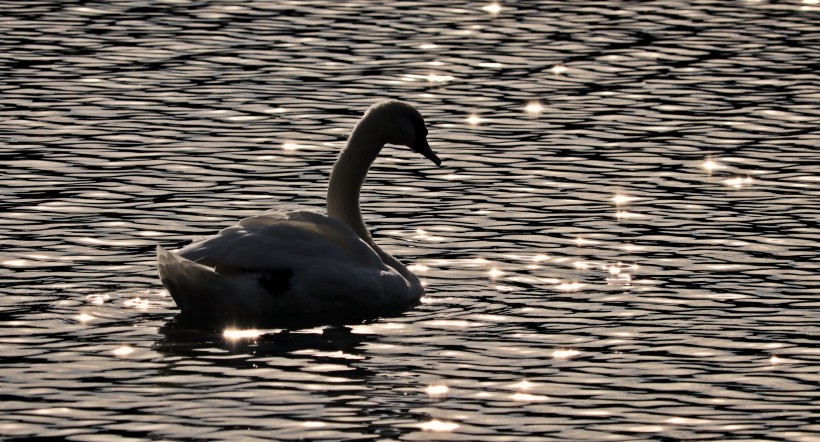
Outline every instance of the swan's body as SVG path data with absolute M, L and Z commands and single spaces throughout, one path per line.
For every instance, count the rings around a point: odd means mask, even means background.
M 241 220 L 237 225 L 223 230 L 218 234 L 193 243 L 175 252 L 157 248 L 160 279 L 184 315 L 221 320 L 248 318 L 262 319 L 292 315 L 351 313 L 414 303 L 424 294 L 418 278 L 397 260 L 376 246 L 364 223 L 359 206 L 359 194 L 368 169 L 386 143 L 406 145 L 439 164 L 438 159 L 427 144 L 425 123 L 417 110 L 408 104 L 397 101 L 387 101 L 372 106 L 356 127 L 333 168 L 327 194 L 328 216 L 306 211 L 287 213 L 270 212 Z

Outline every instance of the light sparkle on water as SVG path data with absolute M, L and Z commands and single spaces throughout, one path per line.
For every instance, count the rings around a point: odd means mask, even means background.
M 746 177 L 737 177 L 725 180 L 724 179 L 724 184 L 730 187 L 737 189 L 750 186 L 754 180 L 749 176 Z
M 567 72 L 568 68 L 562 64 L 558 63 L 549 70 L 554 74 L 559 75 Z
M 227 329 L 223 331 L 223 336 L 227 339 L 233 340 L 246 339 L 254 339 L 262 335 L 264 331 L 253 329 Z
M 411 271 L 415 273 L 418 272 L 425 272 L 429 270 L 429 266 L 422 264 L 413 264 L 406 267 Z
M 498 16 L 504 8 L 497 2 L 493 2 L 481 8 L 484 11 L 490 14 L 494 17 Z
M 713 171 L 720 169 L 725 169 L 723 168 L 727 167 L 710 158 L 709 158 L 700 166 L 704 169 L 711 175 Z
M 581 352 L 575 349 L 555 349 L 552 354 L 553 358 L 558 359 L 569 359 L 578 356 Z
M 449 75 L 441 75 L 434 72 L 431 72 L 425 77 L 429 83 L 443 83 L 451 81 L 455 78 Z
M 538 116 L 545 110 L 539 101 L 531 101 L 525 106 L 524 110 L 531 116 Z
M 453 431 L 459 427 L 458 423 L 442 421 L 437 419 L 433 419 L 433 420 L 419 424 L 418 427 L 425 431 L 448 432 Z
M 547 396 L 531 394 L 529 393 L 520 392 L 511 395 L 510 398 L 518 402 L 537 402 L 546 401 L 549 399 Z
M 425 389 L 425 393 L 431 398 L 439 398 L 443 397 L 448 393 L 449 389 L 446 385 L 442 384 L 434 384 L 429 386 Z
M 495 279 L 504 275 L 506 273 L 498 268 L 494 268 L 488 271 L 488 273 L 491 279 Z
M 287 142 L 282 144 L 282 149 L 286 151 L 295 151 L 300 150 L 305 148 L 305 146 L 292 142 Z
M 113 351 L 113 354 L 117 356 L 122 357 L 132 354 L 135 350 L 131 347 L 126 345 L 122 345 Z
M 82 313 L 81 314 L 76 316 L 75 319 L 76 319 L 80 322 L 84 322 L 82 323 L 88 322 L 96 318 L 90 314 Z
M 585 284 L 577 282 L 572 282 L 566 283 L 567 282 L 556 285 L 556 289 L 561 290 L 559 291 L 570 292 L 577 291 L 584 287 L 586 285 Z
M 533 387 L 534 387 L 535 384 L 525 379 L 524 379 L 519 382 L 511 385 L 509 387 L 521 390 L 527 390 Z
M 622 194 L 615 194 L 612 200 L 617 205 L 622 205 L 638 199 L 639 198 L 632 197 Z

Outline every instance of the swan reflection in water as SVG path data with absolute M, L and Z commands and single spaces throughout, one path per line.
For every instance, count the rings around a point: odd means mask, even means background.
M 228 354 L 253 356 L 255 358 L 269 356 L 317 353 L 339 356 L 331 359 L 355 360 L 363 358 L 364 343 L 373 336 L 365 333 L 355 333 L 350 326 L 328 326 L 317 328 L 296 330 L 288 328 L 280 329 L 258 328 L 229 328 L 207 331 L 180 316 L 165 323 L 159 330 L 162 337 L 154 343 L 153 349 L 165 355 L 197 357 L 210 349 L 216 348 Z M 252 366 L 254 362 L 245 357 L 218 360 L 232 366 Z
M 157 246 L 159 278 L 185 317 L 209 324 L 237 321 L 247 324 L 276 317 L 285 317 L 300 320 L 333 320 L 338 316 L 369 317 L 400 307 L 405 309 L 418 303 L 424 292 L 420 279 L 403 264 L 376 245 L 364 223 L 359 205 L 359 195 L 369 168 L 386 144 L 407 146 L 440 166 L 441 161 L 427 143 L 427 131 L 423 117 L 414 107 L 404 102 L 392 100 L 373 105 L 357 124 L 332 170 L 327 195 L 327 216 L 307 211 L 286 213 L 270 212 L 241 220 L 238 225 L 224 229 L 218 234 L 193 243 L 173 253 Z

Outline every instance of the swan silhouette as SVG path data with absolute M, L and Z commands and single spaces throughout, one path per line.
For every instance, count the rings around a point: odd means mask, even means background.
M 327 216 L 307 211 L 285 213 L 268 212 L 241 220 L 238 224 L 173 252 L 156 247 L 160 280 L 185 317 L 220 321 L 253 320 L 298 315 L 362 313 L 416 303 L 424 293 L 420 280 L 405 266 L 375 244 L 364 223 L 359 204 L 359 196 L 369 168 L 386 144 L 407 146 L 439 165 L 440 161 L 427 142 L 427 131 L 422 115 L 411 105 L 401 101 L 391 100 L 378 103 L 369 108 L 353 130 L 346 146 L 341 152 L 332 170 L 327 193 Z

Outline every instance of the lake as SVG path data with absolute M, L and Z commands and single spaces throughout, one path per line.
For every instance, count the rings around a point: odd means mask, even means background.
M 0 437 L 13 440 L 37 437 L 77 440 L 456 440 L 475 441 L 732 440 L 819 441 L 820 437 L 820 78 L 820 4 L 816 1 L 433 2 L 164 0 L 155 1 L 1 1 L 0 163 Z M 419 307 L 344 327 L 201 331 L 177 319 L 178 310 L 157 277 L 155 247 L 177 248 L 267 209 L 322 211 L 330 168 L 354 124 L 370 105 L 388 97 L 410 101 L 423 112 L 441 168 L 405 148 L 388 147 L 373 166 L 362 194 L 362 207 L 375 241 L 421 276 L 427 293 Z

